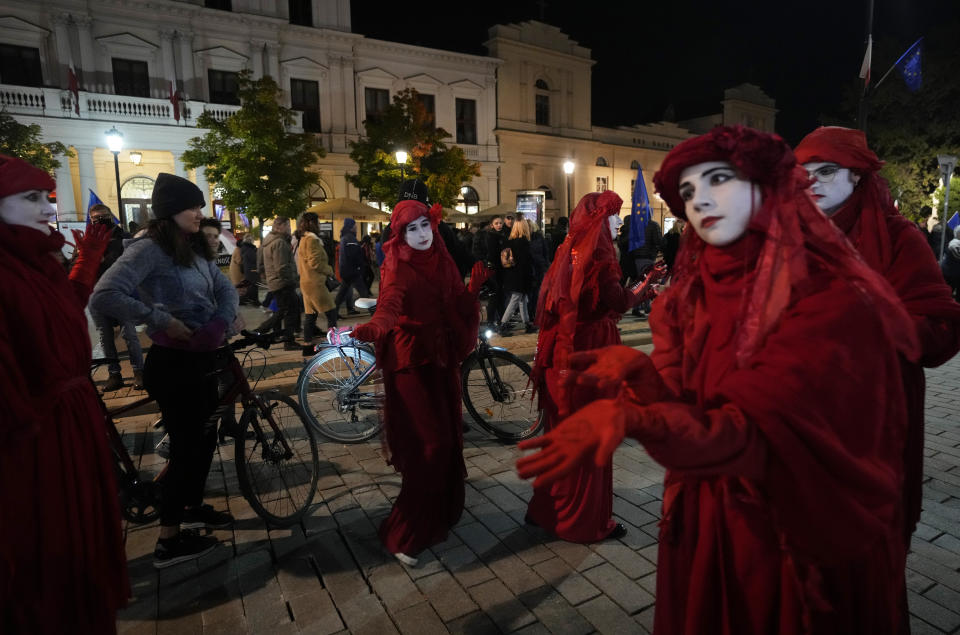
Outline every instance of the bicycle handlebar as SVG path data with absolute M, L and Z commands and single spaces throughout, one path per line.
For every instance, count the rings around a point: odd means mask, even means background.
M 263 334 L 242 329 L 241 333 L 244 337 L 229 343 L 229 347 L 234 351 L 253 346 L 258 346 L 264 349 L 268 349 L 272 344 L 276 343 L 279 336 L 278 334 Z

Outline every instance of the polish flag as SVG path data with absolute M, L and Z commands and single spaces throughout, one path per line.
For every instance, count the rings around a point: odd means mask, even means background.
M 180 98 L 179 93 L 176 87 L 176 80 L 172 78 L 168 80 L 169 88 L 169 100 L 173 108 L 173 114 L 176 121 L 180 122 Z
M 74 106 L 75 114 L 79 115 L 79 84 L 78 79 L 73 61 L 71 57 L 69 64 L 68 71 L 68 89 L 73 94 L 74 100 Z
M 859 75 L 860 79 L 864 79 L 864 85 L 865 87 L 869 86 L 871 73 L 872 55 L 872 33 L 868 38 L 868 42 L 867 47 Z

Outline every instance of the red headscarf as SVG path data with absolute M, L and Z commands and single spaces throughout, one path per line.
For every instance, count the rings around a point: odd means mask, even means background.
M 886 272 L 893 260 L 891 235 L 886 228 L 888 217 L 900 215 L 892 200 L 886 181 L 877 173 L 883 165 L 875 153 L 868 148 L 865 135 L 862 131 L 839 127 L 820 127 L 807 135 L 795 149 L 796 161 L 801 164 L 812 162 L 831 162 L 852 170 L 861 177 L 854 191 L 845 203 L 831 218 L 858 248 L 865 260 L 877 271 Z
M 21 159 L 0 154 L 0 199 L 17 193 L 32 190 L 51 191 L 55 190 L 55 181 L 44 171 L 32 165 Z
M 679 176 L 686 167 L 709 161 L 725 161 L 731 163 L 742 177 L 760 186 L 763 204 L 753 215 L 744 238 L 756 244 L 756 269 L 745 281 L 735 351 L 738 366 L 743 366 L 758 349 L 790 301 L 792 292 L 808 278 L 808 264 L 815 262 L 861 290 L 875 305 L 889 337 L 910 360 L 919 354 L 919 345 L 911 319 L 889 284 L 868 266 L 841 233 L 817 207 L 806 192 L 809 182 L 807 172 L 799 167 L 789 146 L 778 136 L 739 126 L 714 128 L 710 133 L 684 141 L 669 153 L 654 178 L 655 187 L 677 217 L 686 218 L 684 203 L 679 195 Z M 692 307 L 702 285 L 699 257 L 706 245 L 690 228 L 677 259 L 676 283 L 666 297 L 668 310 L 684 319 L 692 319 Z
M 550 360 L 554 367 L 565 368 L 567 359 L 572 352 L 579 308 L 583 298 L 590 309 L 595 308 L 599 300 L 599 287 L 593 283 L 605 269 L 615 269 L 618 278 L 620 274 L 615 251 L 609 231 L 608 216 L 619 213 L 623 201 L 615 192 L 608 190 L 601 193 L 591 193 L 584 196 L 572 212 L 569 232 L 564 242 L 558 247 L 553 261 L 541 284 L 536 317 L 541 333 L 538 339 L 538 352 L 533 375 L 539 375 L 544 360 Z

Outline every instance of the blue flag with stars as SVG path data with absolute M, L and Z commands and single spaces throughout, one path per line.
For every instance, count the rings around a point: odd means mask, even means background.
M 960 213 L 955 212 L 949 219 L 947 222 L 948 227 L 952 230 L 955 230 L 960 224 Z
M 628 249 L 632 251 L 644 245 L 645 241 L 646 228 L 651 218 L 651 210 L 648 196 L 642 172 L 642 167 L 638 166 L 638 170 L 632 197 L 630 232 L 629 236 Z
M 89 225 L 91 222 L 90 213 L 89 211 L 92 206 L 97 205 L 104 204 L 99 198 L 93 191 L 92 189 L 88 189 L 89 194 L 86 217 L 86 223 Z
M 915 92 L 921 88 L 922 84 L 922 70 L 921 66 L 922 52 L 922 47 L 921 45 L 923 38 L 920 38 L 908 49 L 897 63 L 896 66 L 903 78 L 907 87 L 911 92 Z

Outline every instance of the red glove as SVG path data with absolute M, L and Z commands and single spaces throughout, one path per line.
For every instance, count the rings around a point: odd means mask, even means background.
M 354 327 L 351 334 L 353 338 L 363 342 L 375 342 L 383 336 L 383 332 L 382 328 L 371 322 Z
M 613 453 L 622 441 L 630 424 L 640 409 L 620 400 L 602 399 L 590 403 L 562 421 L 558 426 L 543 436 L 521 442 L 517 446 L 522 450 L 540 449 L 540 451 L 520 458 L 516 463 L 519 476 L 525 479 L 536 477 L 534 487 L 549 486 L 575 469 L 589 456 L 598 467 L 609 464 Z
M 468 291 L 474 296 L 478 295 L 483 285 L 489 280 L 493 273 L 492 269 L 487 267 L 485 263 L 478 261 L 474 265 L 471 271 L 471 275 L 468 287 Z
M 77 258 L 69 276 L 71 280 L 92 288 L 96 280 L 97 274 L 105 251 L 109 243 L 112 231 L 112 227 L 100 224 L 89 225 L 86 234 L 74 229 L 72 233 L 74 238 L 74 244 L 77 251 Z
M 569 359 L 569 365 L 572 371 L 569 375 L 567 388 L 571 394 L 582 394 L 585 389 L 593 391 L 593 398 L 605 397 L 610 398 L 618 396 L 621 389 L 625 390 L 630 398 L 638 404 L 644 405 L 665 399 L 669 393 L 651 359 L 642 352 L 623 345 L 615 345 L 572 354 Z

